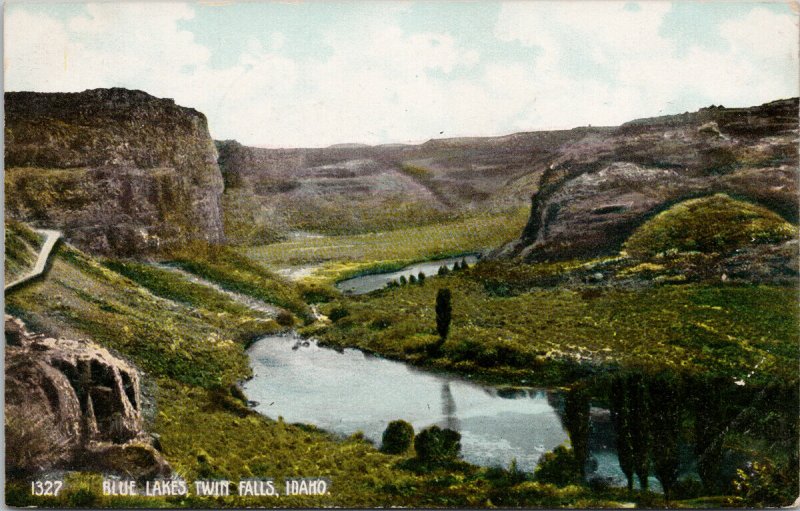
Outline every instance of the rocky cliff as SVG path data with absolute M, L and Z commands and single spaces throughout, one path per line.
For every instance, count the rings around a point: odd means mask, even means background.
M 223 189 L 223 180 L 216 161 L 217 153 L 209 134 L 205 116 L 195 110 L 178 106 L 171 99 L 158 99 L 143 92 L 116 88 L 89 90 L 79 93 L 45 93 L 13 92 L 5 94 L 5 119 L 6 211 L 11 217 L 44 227 L 58 228 L 64 231 L 68 240 L 93 253 L 125 255 L 140 254 L 189 239 L 203 239 L 214 243 L 223 240 L 220 200 Z
M 143 428 L 142 397 L 138 372 L 135 368 L 92 342 L 50 338 L 30 333 L 19 319 L 5 316 L 6 354 L 5 362 L 6 378 L 5 396 L 6 460 L 9 471 L 17 473 L 32 473 L 61 468 L 109 471 L 133 477 L 155 477 L 169 474 L 170 469 Z
M 477 215 L 526 207 L 547 161 L 554 156 L 552 151 L 565 142 L 581 139 L 589 133 L 603 133 L 603 128 L 583 128 L 574 130 L 522 133 L 507 136 L 440 139 L 416 145 L 395 144 L 376 146 L 342 144 L 325 148 L 273 149 L 246 147 L 234 141 L 219 142 L 220 164 L 226 183 L 225 204 L 226 232 L 233 241 L 256 242 L 292 230 L 305 230 L 337 233 L 382 230 L 408 225 L 428 223 L 466 215 Z
M 579 140 L 567 142 L 556 149 L 540 179 L 537 192 L 533 197 L 530 219 L 520 239 L 499 251 L 498 255 L 519 257 L 529 260 L 564 259 L 614 253 L 637 227 L 656 214 L 685 199 L 722 193 L 767 207 L 795 224 L 798 219 L 798 162 L 797 147 L 798 125 L 798 99 L 788 99 L 749 108 L 709 107 L 693 113 L 632 121 L 604 134 L 589 134 Z

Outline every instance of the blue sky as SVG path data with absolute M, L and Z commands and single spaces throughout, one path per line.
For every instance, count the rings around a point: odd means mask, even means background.
M 214 138 L 234 138 L 248 144 L 271 147 L 318 146 L 346 142 L 418 142 L 435 137 L 503 134 L 517 131 L 617 124 L 633 118 L 692 110 L 711 104 L 742 106 L 798 95 L 797 14 L 789 3 L 739 2 L 455 2 L 383 2 L 56 3 L 8 3 L 5 18 L 6 90 L 71 91 L 114 86 L 137 88 L 205 112 Z

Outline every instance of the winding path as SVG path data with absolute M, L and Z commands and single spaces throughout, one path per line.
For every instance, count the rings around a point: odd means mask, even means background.
M 36 229 L 36 232 L 44 235 L 45 239 L 33 269 L 29 272 L 11 282 L 6 284 L 4 288 L 5 292 L 41 275 L 44 271 L 55 244 L 62 237 L 61 231 L 41 229 Z

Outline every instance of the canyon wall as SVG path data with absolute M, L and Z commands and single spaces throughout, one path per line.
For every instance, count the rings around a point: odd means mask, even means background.
M 93 253 L 125 256 L 143 254 L 194 239 L 216 243 L 224 240 L 221 212 L 222 177 L 216 161 L 217 153 L 209 133 L 205 116 L 198 111 L 176 105 L 173 100 L 156 98 L 140 91 L 116 88 L 88 90 L 80 93 L 48 93 L 10 92 L 5 94 L 5 157 L 6 213 L 11 217 L 37 226 L 62 229 L 68 241 Z

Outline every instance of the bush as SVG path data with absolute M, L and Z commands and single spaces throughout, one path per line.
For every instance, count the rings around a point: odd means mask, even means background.
M 280 311 L 276 317 L 276 322 L 281 326 L 286 327 L 290 327 L 294 326 L 295 322 L 293 315 L 287 311 Z
M 435 425 L 425 429 L 417 435 L 414 441 L 414 446 L 417 459 L 422 462 L 439 464 L 457 460 L 460 453 L 461 445 L 460 443 L 461 436 L 458 432 L 448 429 L 442 429 Z
M 382 439 L 381 452 L 389 454 L 401 454 L 407 451 L 411 445 L 414 439 L 414 430 L 411 424 L 402 420 L 396 420 L 389 423 L 383 434 Z
M 554 484 L 560 486 L 579 483 L 581 480 L 581 467 L 572 450 L 562 445 L 557 447 L 552 451 L 544 454 L 534 472 L 534 476 L 537 481 Z
M 349 316 L 349 312 L 346 308 L 340 307 L 334 307 L 328 315 L 329 319 L 333 322 L 336 322 L 345 317 Z

